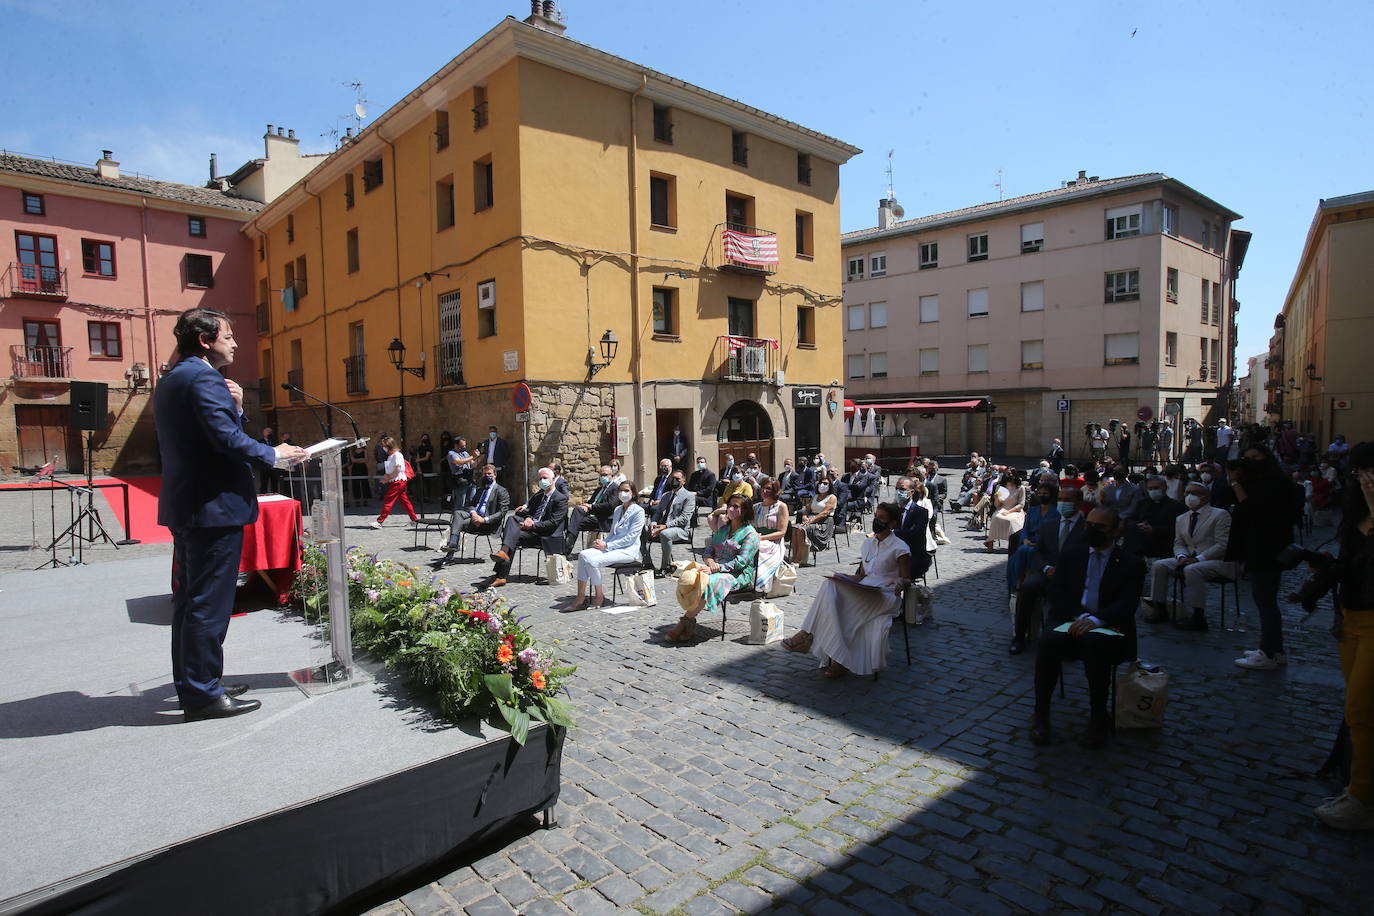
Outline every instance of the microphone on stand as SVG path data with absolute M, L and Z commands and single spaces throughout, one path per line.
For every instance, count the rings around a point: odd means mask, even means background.
M 301 388 L 289 382 L 282 382 L 281 388 L 288 391 L 294 391 L 326 407 L 339 412 L 349 421 L 353 432 L 355 442 L 362 438 L 355 420 L 349 412 L 337 405 L 324 400 L 305 391 Z M 326 437 L 329 438 L 328 430 L 323 423 L 321 425 Z

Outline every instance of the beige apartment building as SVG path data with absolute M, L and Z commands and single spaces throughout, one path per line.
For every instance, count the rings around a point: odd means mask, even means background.
M 1374 427 L 1374 374 L 1366 364 L 1368 343 L 1374 336 L 1374 303 L 1370 291 L 1374 284 L 1374 190 L 1320 201 L 1282 311 L 1276 318 L 1269 358 L 1268 398 L 1265 408 L 1269 420 L 1292 420 L 1298 431 L 1315 436 L 1322 447 L 1342 433 L 1352 442 L 1369 438 Z
M 1180 433 L 1184 417 L 1207 423 L 1226 415 L 1234 372 L 1234 287 L 1251 235 L 1231 226 L 1241 216 L 1175 179 L 1157 173 L 1102 179 L 1081 173 L 1060 188 L 904 221 L 894 221 L 895 200 L 880 201 L 878 227 L 844 234 L 846 394 L 858 407 L 875 407 L 887 444 L 905 445 L 914 436 L 922 454 L 960 454 L 972 449 L 997 455 L 1036 456 L 1063 432 L 1071 459 L 1086 454 L 1086 424 L 1168 417 Z

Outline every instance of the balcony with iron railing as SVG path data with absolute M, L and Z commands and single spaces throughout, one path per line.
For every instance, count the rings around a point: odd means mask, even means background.
M 12 377 L 18 379 L 68 379 L 72 378 L 71 363 L 72 347 L 48 346 L 11 345 Z
M 266 335 L 271 333 L 270 308 L 267 303 L 259 303 L 256 307 L 256 330 L 259 335 Z
M 287 382 L 297 388 L 303 388 L 303 369 L 290 369 L 287 374 Z M 305 397 L 302 391 L 292 390 L 289 393 L 289 401 L 292 403 L 301 403 L 305 401 Z
M 367 394 L 366 373 L 366 357 L 362 353 L 343 358 L 346 378 L 346 393 L 351 394 Z
M 441 387 L 450 386 L 464 386 L 465 382 L 463 367 L 462 346 L 461 340 L 436 344 L 434 348 L 437 373 L 436 384 Z
M 734 382 L 770 382 L 774 376 L 778 342 L 771 339 L 760 339 L 730 335 L 718 336 L 714 354 L 713 365 L 720 380 Z
M 734 222 L 726 222 L 718 226 L 720 238 L 720 268 L 756 276 L 772 275 L 776 272 L 778 264 L 777 236 L 775 232 Z
M 4 296 L 13 297 L 25 297 L 58 300 L 64 300 L 68 297 L 67 270 L 63 268 L 11 262 L 5 273 L 3 283 Z

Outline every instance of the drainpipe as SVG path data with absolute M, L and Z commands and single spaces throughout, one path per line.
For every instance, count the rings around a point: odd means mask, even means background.
M 394 143 L 386 138 L 378 124 L 377 136 L 390 149 L 392 178 L 390 195 L 393 219 L 394 277 L 394 282 L 396 293 L 397 337 L 404 341 L 400 261 L 401 255 L 399 241 L 399 222 L 397 206 L 397 183 L 396 155 Z M 399 444 L 403 456 L 408 454 L 405 432 L 404 399 L 405 372 L 399 372 L 400 395 L 398 400 Z
M 146 198 L 141 198 L 141 221 L 140 254 L 148 352 L 149 380 L 150 393 L 159 382 L 159 368 L 162 362 L 157 358 L 156 330 L 153 314 L 150 286 L 150 272 L 148 252 L 148 204 Z
M 630 293 L 632 328 L 631 341 L 632 346 L 630 363 L 635 417 L 635 433 L 634 456 L 636 473 L 643 479 L 649 465 L 645 452 L 644 415 L 642 381 L 642 352 L 639 283 L 639 236 L 638 211 L 639 189 L 637 179 L 637 150 L 638 146 L 636 109 L 638 97 L 647 89 L 647 74 L 641 72 L 641 85 L 631 95 L 629 101 L 630 142 L 628 152 L 628 174 L 631 266 L 630 275 L 631 288 Z
M 333 402 L 330 384 L 331 374 L 329 370 L 330 362 L 329 358 L 328 313 L 326 298 L 325 278 L 327 274 L 325 268 L 324 255 L 325 247 L 323 235 L 323 220 L 322 199 L 320 195 L 310 191 L 308 181 L 301 183 L 302 190 L 317 202 L 317 231 L 320 248 L 320 260 L 317 275 L 320 279 L 323 348 L 324 374 L 324 400 Z M 326 411 L 327 432 L 332 436 L 333 432 L 332 424 L 334 410 Z

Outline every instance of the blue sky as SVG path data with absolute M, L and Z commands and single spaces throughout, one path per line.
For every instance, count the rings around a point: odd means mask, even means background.
M 1104 177 L 1162 170 L 1242 214 L 1254 240 L 1240 280 L 1240 359 L 1264 351 L 1319 199 L 1374 189 L 1374 115 L 1371 111 L 1374 65 L 1364 47 L 1374 28 L 1374 3 L 1181 2 L 1011 3 L 690 0 L 624 2 L 566 0 L 569 36 L 851 142 L 866 150 L 842 171 L 843 228 L 872 226 L 885 185 L 886 152 L 894 149 L 896 193 L 910 217 L 996 199 L 999 168 L 1005 197 L 1056 187 L 1080 169 Z M 113 150 L 125 169 L 174 180 L 202 183 L 212 151 L 226 172 L 261 152 L 261 135 L 268 122 L 295 128 L 307 151 L 327 151 L 355 101 L 348 83 L 361 81 L 375 116 L 505 16 L 528 14 L 524 0 L 194 3 L 153 0 L 111 5 L 108 0 L 0 0 L 7 35 L 8 116 L 0 125 L 0 148 L 93 163 L 103 147 Z

